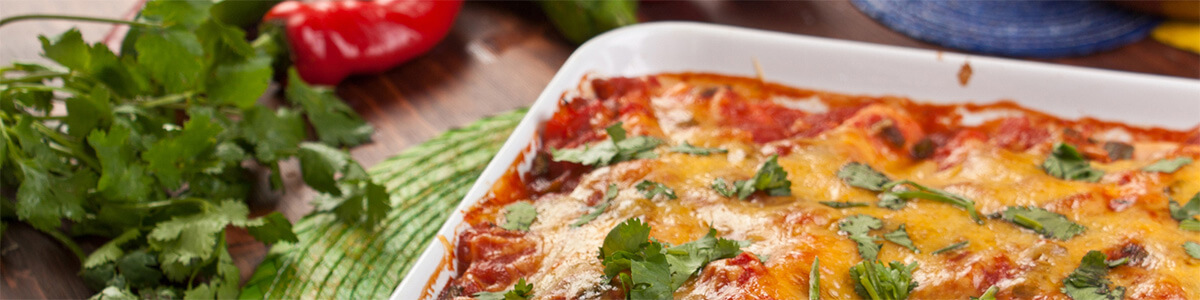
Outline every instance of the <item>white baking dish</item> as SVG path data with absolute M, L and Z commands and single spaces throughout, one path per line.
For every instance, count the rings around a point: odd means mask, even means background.
M 972 102 L 988 103 L 1008 99 L 1021 105 L 1067 118 L 1092 117 L 1143 126 L 1155 126 L 1173 129 L 1188 129 L 1200 125 L 1200 80 L 1192 80 L 903 48 L 714 25 L 676 22 L 657 22 L 621 28 L 592 39 L 575 51 L 551 81 L 495 157 L 438 233 L 453 245 L 458 225 L 462 222 L 462 211 L 475 204 L 533 140 L 542 123 L 557 110 L 557 101 L 563 92 L 575 88 L 586 73 L 604 76 L 631 76 L 670 72 L 707 72 L 755 77 L 754 59 L 760 63 L 765 80 L 790 86 L 851 94 L 896 95 L 933 103 Z M 436 241 L 430 244 L 392 295 L 391 299 L 418 299 L 423 295 L 436 296 L 458 268 L 441 263 L 450 249 Z M 958 75 L 964 63 L 969 63 L 973 74 L 965 86 L 960 84 Z

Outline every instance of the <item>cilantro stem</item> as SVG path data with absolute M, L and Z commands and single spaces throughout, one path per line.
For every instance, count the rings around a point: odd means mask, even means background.
M 1013 217 L 1013 222 L 1033 230 L 1037 232 L 1043 232 L 1044 227 L 1041 223 L 1024 215 L 1019 214 L 1015 214 Z
M 211 204 L 201 199 L 195 198 L 179 198 L 177 199 L 172 199 L 132 204 L 111 204 L 114 205 L 118 205 L 132 209 L 151 209 L 183 204 L 195 204 L 205 208 L 209 207 Z
M 69 74 L 71 73 L 54 72 L 50 73 L 37 73 L 33 75 L 3 79 L 0 79 L 0 84 L 6 84 L 36 80 L 41 80 L 46 79 L 57 78 L 71 75 Z
M 144 108 L 150 108 L 172 104 L 185 100 L 197 94 L 194 91 L 185 93 L 168 95 L 161 97 L 148 100 L 139 103 L 140 106 Z
M 64 246 L 68 248 L 71 252 L 75 254 L 81 264 L 83 262 L 86 260 L 86 255 L 80 247 L 72 240 L 60 231 L 56 230 L 45 230 L 47 231 L 42 231 L 53 238 L 58 241 Z
M 110 23 L 144 27 L 161 27 L 161 25 L 141 22 L 104 18 L 64 15 L 42 14 L 31 14 L 27 15 L 21 15 L 0 19 L 0 27 L 16 21 L 31 20 L 63 20 L 89 22 Z
M 42 85 L 34 85 L 15 83 L 7 84 L 6 89 L 18 89 L 22 90 L 45 91 L 56 91 L 69 93 L 74 94 L 84 94 L 74 89 L 65 87 L 48 86 Z
M 96 159 L 86 154 L 79 145 L 79 144 L 65 138 L 61 132 L 52 129 L 39 122 L 32 122 L 34 128 L 41 132 L 56 143 L 64 147 L 67 152 L 63 154 L 69 154 L 85 164 L 89 167 L 96 171 L 100 171 L 101 169 L 100 165 Z

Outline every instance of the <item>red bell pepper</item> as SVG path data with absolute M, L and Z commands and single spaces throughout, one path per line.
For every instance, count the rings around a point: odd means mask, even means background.
M 350 74 L 381 72 L 411 59 L 428 51 L 446 35 L 462 5 L 462 0 L 385 0 L 367 1 L 337 0 L 309 3 L 286 1 L 274 6 L 264 17 L 264 23 L 281 25 L 285 29 L 287 40 L 293 63 L 304 80 L 316 84 L 336 84 Z

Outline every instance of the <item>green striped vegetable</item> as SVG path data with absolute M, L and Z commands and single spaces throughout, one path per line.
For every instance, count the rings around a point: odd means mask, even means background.
M 384 299 L 389 296 L 419 255 L 435 236 L 437 231 L 527 111 L 520 109 L 478 121 L 463 128 L 451 130 L 422 144 L 413 147 L 371 168 L 370 175 L 386 186 L 391 196 L 392 208 L 375 232 L 358 225 L 348 225 L 337 221 L 329 213 L 316 213 L 300 220 L 293 226 L 300 242 L 293 244 L 280 243 L 274 246 L 241 291 L 241 299 L 318 298 Z

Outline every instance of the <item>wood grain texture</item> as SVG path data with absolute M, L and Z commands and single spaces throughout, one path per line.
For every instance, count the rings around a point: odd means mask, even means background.
M 352 149 L 351 154 L 366 166 L 375 164 L 407 147 L 424 141 L 447 129 L 465 125 L 484 116 L 530 105 L 573 50 L 573 46 L 555 32 L 534 2 L 471 2 L 466 4 L 448 37 L 428 54 L 382 74 L 352 77 L 338 86 L 338 94 L 377 128 L 371 143 Z M 641 1 L 640 10 L 642 21 L 681 20 L 707 22 L 841 39 L 945 51 L 953 51 L 912 39 L 883 27 L 861 13 L 845 0 L 831 1 Z M 11 225 L 0 241 L 0 299 L 40 298 L 85 298 L 92 294 L 77 276 L 79 264 L 68 252 L 51 239 L 23 225 Z M 1114 50 L 1082 57 L 1040 60 L 1053 63 L 1200 79 L 1200 56 L 1171 48 L 1148 39 Z M 313 209 L 307 203 L 314 193 L 303 186 L 295 160 L 282 165 L 287 194 L 264 192 L 250 201 L 254 216 L 280 210 L 293 222 Z M 245 280 L 264 256 L 267 248 L 238 229 L 231 229 L 229 234 L 230 250 Z M 1 35 L 0 53 L 36 52 L 39 46 L 36 39 Z M 87 12 L 129 1 L 94 0 L 72 2 L 72 9 Z M 31 11 L 44 5 L 44 1 L 0 0 L 0 10 L 22 9 Z M 52 26 L 34 26 L 28 29 L 54 35 L 64 29 Z M 5 61 L 29 58 L 6 56 Z M 116 9 L 112 17 L 119 17 L 123 9 Z M 83 244 L 95 247 L 100 241 Z

